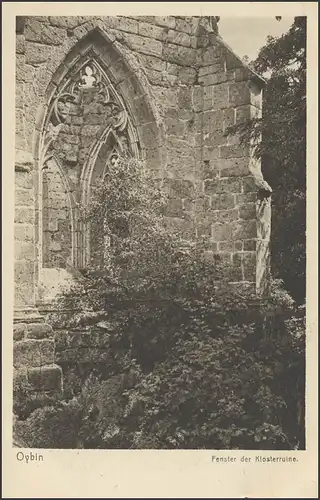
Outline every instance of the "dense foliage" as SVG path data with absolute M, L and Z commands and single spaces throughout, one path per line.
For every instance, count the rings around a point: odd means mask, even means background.
M 257 303 L 251 292 L 231 287 L 224 276 L 229 272 L 208 250 L 204 241 L 187 242 L 167 221 L 165 187 L 154 182 L 143 164 L 135 160 L 124 158 L 115 164 L 96 191 L 94 201 L 85 216 L 101 254 L 96 256 L 98 265 L 83 271 L 70 291 L 63 296 L 57 305 L 59 309 L 52 321 L 68 329 L 83 328 L 91 324 L 92 330 L 104 330 L 104 348 L 108 350 L 108 359 L 99 365 L 89 363 L 64 370 L 65 400 L 49 402 L 46 406 L 35 410 L 26 390 L 14 407 L 18 417 L 16 425 L 17 437 L 29 440 L 29 446 L 69 448 L 144 448 L 287 449 L 304 448 L 304 332 L 303 323 L 285 319 L 274 311 L 275 303 L 282 312 L 293 308 L 293 300 L 277 286 L 273 286 L 273 294 L 263 304 Z
M 263 119 L 256 118 L 241 126 L 246 141 L 248 135 L 254 138 L 262 136 L 262 141 L 257 145 L 255 153 L 262 161 L 262 167 L 265 179 L 273 189 L 272 202 L 272 227 L 271 250 L 273 273 L 284 281 L 285 287 L 298 302 L 305 303 L 306 263 L 306 36 L 307 22 L 306 17 L 296 17 L 288 32 L 277 38 L 269 36 L 266 45 L 262 47 L 256 60 L 251 62 L 250 66 L 265 77 L 267 83 L 263 95 Z

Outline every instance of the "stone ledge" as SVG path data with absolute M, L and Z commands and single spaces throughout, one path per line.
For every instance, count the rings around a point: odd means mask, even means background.
M 15 159 L 15 171 L 22 172 L 30 172 L 33 166 L 34 160 L 32 154 L 26 151 L 20 150 L 16 150 Z
M 26 306 L 24 307 L 16 307 L 14 311 L 14 322 L 15 324 L 20 323 L 42 323 L 44 322 L 44 318 L 35 308 Z
M 43 323 L 38 322 L 34 323 L 26 323 L 22 321 L 18 323 L 14 323 L 13 330 L 13 337 L 15 341 L 19 341 L 25 339 L 25 338 L 30 339 L 42 339 L 51 338 L 53 335 L 53 331 L 50 325 Z

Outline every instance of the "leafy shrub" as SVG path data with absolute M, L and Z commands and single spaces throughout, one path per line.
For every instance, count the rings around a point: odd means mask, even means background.
M 112 375 L 105 380 L 101 377 L 88 377 L 79 395 L 70 402 L 36 411 L 23 423 L 25 434 L 19 433 L 25 440 L 32 438 L 30 445 L 39 447 L 80 448 L 229 449 L 283 449 L 304 448 L 304 422 L 299 419 L 299 401 L 303 403 L 304 388 L 299 379 L 303 373 L 301 345 L 297 345 L 298 334 L 293 337 L 287 329 L 284 337 L 276 338 L 266 336 L 264 331 L 257 331 L 255 324 L 230 326 L 217 332 L 203 329 L 203 324 L 200 320 L 188 334 L 182 329 L 176 333 L 173 346 L 160 361 L 156 362 L 150 372 L 143 371 L 136 358 L 123 358 L 123 366 L 117 375 Z M 303 344 L 303 330 L 299 329 L 300 339 Z

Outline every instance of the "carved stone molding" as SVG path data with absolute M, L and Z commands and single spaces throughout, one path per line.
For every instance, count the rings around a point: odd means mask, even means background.
M 105 117 L 104 130 L 111 129 L 119 138 L 120 142 L 126 140 L 128 120 L 128 113 L 121 98 L 113 86 L 105 71 L 97 60 L 97 57 L 94 51 L 89 51 L 86 57 L 81 61 L 77 63 L 77 67 L 60 87 L 50 105 L 49 112 L 43 132 L 42 137 L 42 145 L 40 159 L 43 166 L 53 154 L 57 153 L 54 149 L 54 145 L 63 124 L 67 122 L 68 117 L 76 108 L 80 114 L 84 108 L 84 100 L 86 95 L 92 93 L 93 106 Z

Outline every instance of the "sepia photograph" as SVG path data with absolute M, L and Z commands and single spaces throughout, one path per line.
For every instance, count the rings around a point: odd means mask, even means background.
M 13 446 L 18 449 L 55 450 L 215 450 L 215 457 L 226 450 L 289 451 L 306 450 L 306 132 L 307 16 L 236 17 L 230 16 L 96 16 L 15 16 L 15 148 L 14 279 L 12 424 Z

